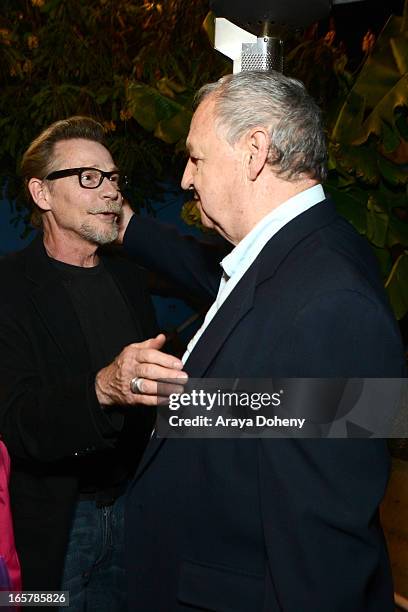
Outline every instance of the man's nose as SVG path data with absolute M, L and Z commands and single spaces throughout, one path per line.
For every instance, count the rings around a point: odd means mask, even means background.
M 190 159 L 187 162 L 183 175 L 181 182 L 181 185 L 182 189 L 187 190 L 192 188 L 193 186 L 193 182 L 192 163 Z
M 121 193 L 118 187 L 114 182 L 110 180 L 105 176 L 100 186 L 101 192 L 103 196 L 104 197 L 108 197 L 112 199 L 116 199 L 121 196 Z

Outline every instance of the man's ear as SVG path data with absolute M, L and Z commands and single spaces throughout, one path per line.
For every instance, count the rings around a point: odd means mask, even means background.
M 36 178 L 31 178 L 28 183 L 28 188 L 30 192 L 32 198 L 38 207 L 45 211 L 51 210 L 50 201 L 50 194 L 48 186 L 46 185 L 44 181 Z
M 267 161 L 270 144 L 270 138 L 267 130 L 262 127 L 256 127 L 249 132 L 247 139 L 247 143 L 249 152 L 248 171 L 248 175 L 250 180 L 254 181 L 262 171 Z

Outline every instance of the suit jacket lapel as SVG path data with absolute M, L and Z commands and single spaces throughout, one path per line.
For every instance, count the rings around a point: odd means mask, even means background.
M 154 433 L 151 439 L 148 444 L 140 462 L 137 468 L 135 476 L 133 480 L 133 485 L 139 477 L 145 470 L 151 462 L 163 444 L 168 438 L 161 438 L 157 437 Z
M 43 244 L 42 235 L 38 235 L 26 250 L 26 275 L 34 283 L 31 298 L 34 306 L 56 344 L 59 348 L 71 370 L 80 372 L 90 368 L 89 351 L 82 332 L 79 321 L 69 296 L 61 280 L 59 273 L 52 265 L 48 258 Z
M 256 284 L 258 269 L 258 264 L 256 260 L 254 263 L 222 305 L 198 341 L 186 363 L 185 368 L 190 377 L 197 378 L 202 377 L 210 364 L 221 349 L 223 344 L 233 331 L 235 327 L 248 311 L 252 308 Z
M 225 341 L 239 321 L 250 309 L 253 303 L 253 295 L 255 290 L 256 266 L 251 270 L 251 274 L 247 273 L 232 293 L 223 305 L 207 328 L 197 344 L 187 362 L 185 368 L 191 377 L 198 378 L 204 375 L 205 371 L 220 349 Z M 148 445 L 137 470 L 134 482 L 150 464 L 166 439 L 154 435 Z
M 330 201 L 323 201 L 297 217 L 281 229 L 265 246 L 218 311 L 194 348 L 186 364 L 186 370 L 192 378 L 202 377 L 228 337 L 232 333 L 234 328 L 244 316 L 253 306 L 257 286 L 274 275 L 280 264 L 299 241 L 304 239 L 318 228 L 332 221 L 336 214 L 334 207 Z
M 222 346 L 228 336 L 239 321 L 251 307 L 253 300 L 255 273 L 243 277 L 238 296 L 233 290 L 234 298 L 232 299 L 228 298 L 216 315 L 200 339 L 187 362 L 185 368 L 191 377 L 198 378 L 204 375 L 206 369 Z M 137 470 L 134 482 L 148 466 L 166 440 L 166 438 L 160 438 L 154 435 L 148 445 Z

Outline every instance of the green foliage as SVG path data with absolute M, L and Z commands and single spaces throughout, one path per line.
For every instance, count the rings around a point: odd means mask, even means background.
M 396 316 L 401 319 L 408 310 L 408 201 L 407 197 L 408 175 L 408 32 L 403 18 L 394 16 L 389 20 L 360 70 L 353 80 L 347 95 L 343 96 L 337 117 L 328 125 L 329 135 L 330 169 L 327 187 L 332 194 L 340 210 L 371 243 L 378 258 L 385 278 L 385 284 Z
M 207 3 L 203 0 L 188 4 L 183 0 L 164 0 L 157 2 L 126 0 L 29 0 L 4 0 L 0 20 L 0 81 L 2 94 L 0 98 L 0 185 L 6 190 L 5 196 L 16 207 L 17 216 L 29 220 L 18 170 L 22 154 L 31 140 L 51 122 L 75 114 L 88 114 L 103 122 L 117 163 L 131 179 L 130 200 L 136 208 L 146 205 L 150 198 L 158 199 L 160 195 L 160 181 L 179 172 L 178 154 L 183 149 L 190 119 L 193 93 L 200 85 L 219 76 L 227 65 L 214 53 L 202 29 L 202 23 L 207 13 Z
M 364 38 L 365 59 L 353 75 L 347 71 L 348 60 L 341 43 L 336 46 L 334 29 L 328 32 L 325 37 L 316 40 L 313 34 L 298 44 L 294 43 L 288 57 L 286 72 L 303 80 L 323 108 L 329 143 L 329 173 L 325 188 L 332 196 L 338 209 L 370 243 L 378 259 L 390 300 L 397 318 L 402 318 L 408 311 L 408 157 L 408 2 L 406 2 L 405 17 L 392 16 L 376 41 L 370 33 Z

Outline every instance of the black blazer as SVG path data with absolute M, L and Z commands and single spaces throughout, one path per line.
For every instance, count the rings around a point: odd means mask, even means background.
M 392 612 L 392 586 L 386 549 L 378 517 L 378 507 L 385 490 L 390 467 L 385 440 L 293 439 L 153 439 L 148 447 L 128 496 L 127 531 L 130 611 L 166 612 L 204 610 L 223 612 Z M 187 361 L 186 370 L 193 377 L 231 378 L 314 377 L 401 377 L 405 372 L 400 336 L 385 296 L 374 258 L 367 244 L 335 210 L 331 201 L 323 201 L 293 220 L 271 239 L 217 313 Z M 192 239 L 181 239 L 175 231 L 158 226 L 153 220 L 133 218 L 125 237 L 125 248 L 145 264 L 168 275 L 192 291 L 216 294 L 221 270 L 206 248 Z
M 25 249 L 0 260 L 0 282 L 2 289 L 0 309 L 0 432 L 9 450 L 12 462 L 10 490 L 17 549 L 20 557 L 24 589 L 59 589 L 70 521 L 78 487 L 78 457 L 112 448 L 116 443 L 118 435 L 127 436 L 136 459 L 142 452 L 149 435 L 151 412 L 141 409 L 123 417 L 118 414 L 114 422 L 103 413 L 98 403 L 94 389 L 94 374 L 91 369 L 89 352 L 75 310 L 57 271 L 46 256 L 41 235 Z M 137 333 L 128 343 L 148 338 L 156 333 L 155 320 L 143 273 L 137 266 L 121 257 L 105 254 L 103 261 L 115 280 L 133 315 Z

